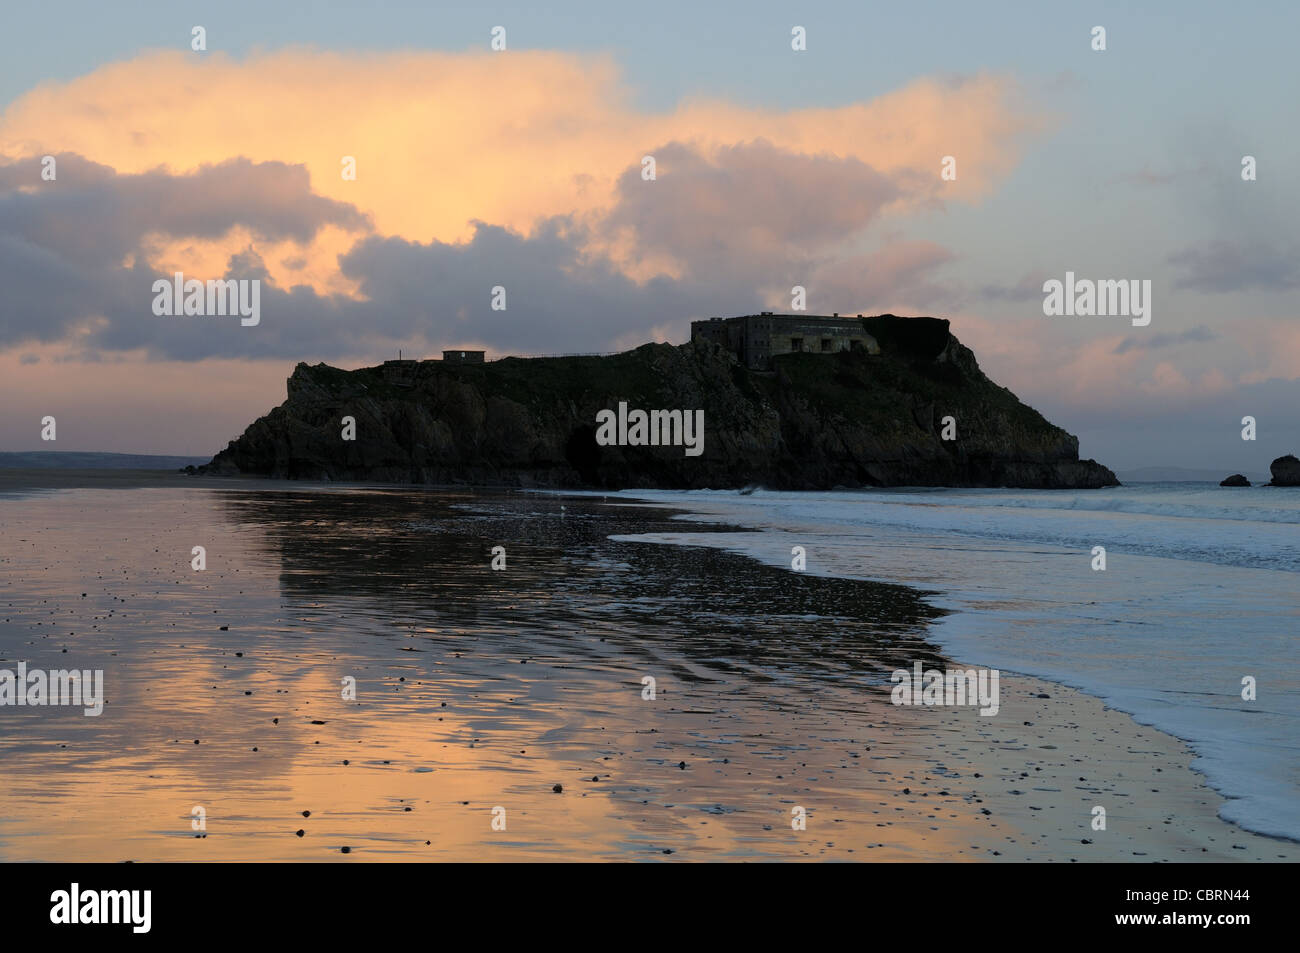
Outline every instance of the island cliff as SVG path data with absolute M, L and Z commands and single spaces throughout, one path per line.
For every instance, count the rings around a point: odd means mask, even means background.
M 749 369 L 719 344 L 701 341 L 683 345 L 649 344 L 617 355 L 503 359 L 486 363 L 396 361 L 352 371 L 299 364 L 288 381 L 288 397 L 198 471 L 320 480 L 579 488 L 735 488 L 756 484 L 775 489 L 824 489 L 840 486 L 996 486 L 1038 488 L 1094 488 L 1119 484 L 1111 470 L 1091 460 L 1078 460 L 1078 441 L 983 375 L 972 352 L 950 334 L 947 320 L 882 316 L 863 319 L 881 352 L 795 353 L 777 356 L 770 371 Z M 600 446 L 596 439 L 598 411 L 617 408 L 620 401 L 637 408 L 704 410 L 705 434 L 702 455 L 688 457 L 680 446 Z M 342 440 L 344 416 L 355 418 L 355 440 Z M 955 419 L 956 439 L 942 440 L 945 416 Z

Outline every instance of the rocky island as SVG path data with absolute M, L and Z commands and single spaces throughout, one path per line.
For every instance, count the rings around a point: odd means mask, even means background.
M 1300 459 L 1293 455 L 1287 454 L 1272 461 L 1270 466 L 1271 476 L 1270 486 L 1300 486 Z
M 1111 469 L 1078 456 L 1078 440 L 982 374 L 974 355 L 951 334 L 947 319 L 882 316 L 853 319 L 819 319 L 817 346 L 805 348 L 800 336 L 771 337 L 759 361 L 746 360 L 743 348 L 729 347 L 718 323 L 685 345 L 649 344 L 616 355 L 474 360 L 474 352 L 449 352 L 445 361 L 393 361 L 356 371 L 299 363 L 288 380 L 288 397 L 196 472 L 342 481 L 580 488 L 739 488 L 751 485 L 797 490 L 871 486 L 1090 488 L 1119 485 Z M 621 405 L 703 412 L 702 453 L 688 456 L 680 446 L 601 445 L 596 426 Z M 843 335 L 825 329 L 831 320 L 845 322 Z

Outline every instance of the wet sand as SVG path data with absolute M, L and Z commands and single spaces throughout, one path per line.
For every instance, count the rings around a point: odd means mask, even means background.
M 888 672 L 916 659 L 947 668 L 925 637 L 936 611 L 909 588 L 804 576 L 717 551 L 613 542 L 609 535 L 666 530 L 671 512 L 523 494 L 321 488 L 150 475 L 144 488 L 119 471 L 104 477 L 43 472 L 69 490 L 0 498 L 0 668 L 104 668 L 107 702 L 98 719 L 73 709 L 0 707 L 0 860 L 770 860 L 1295 860 L 1297 845 L 1248 834 L 1216 818 L 1218 796 L 1199 782 L 1183 745 L 1078 692 L 1003 672 L 999 715 L 983 719 L 971 708 L 903 708 L 890 704 Z M 491 546 L 507 547 L 507 569 L 491 571 Z M 191 546 L 206 546 L 207 570 L 191 570 Z M 341 699 L 342 678 L 356 678 L 357 700 Z M 1106 808 L 1106 831 L 1091 829 L 1094 806 Z M 804 808 L 806 830 L 791 829 L 794 808 Z M 643 677 L 655 678 L 656 698 L 643 699 Z M 194 807 L 206 811 L 204 830 L 194 830 Z

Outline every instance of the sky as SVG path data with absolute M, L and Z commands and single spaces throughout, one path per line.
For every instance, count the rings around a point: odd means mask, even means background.
M 284 382 L 298 361 L 352 367 L 471 346 L 498 355 L 613 351 L 653 340 L 686 342 L 692 318 L 790 309 L 792 286 L 806 287 L 808 311 L 944 316 L 991 377 L 1081 439 L 1081 452 L 1116 469 L 1179 465 L 1261 475 L 1275 456 L 1300 451 L 1300 121 L 1296 4 L 1070 3 L 417 4 L 373 3 L 173 3 L 9 5 L 0 46 L 0 450 L 95 450 L 210 455 L 284 398 Z M 1151 281 L 1151 324 L 1137 328 L 1126 316 L 1045 316 L 1043 282 L 1070 272 L 1083 279 Z M 173 275 L 261 281 L 260 319 L 155 314 L 153 281 Z M 57 441 L 40 440 L 44 416 L 57 418 Z M 1242 417 L 1256 418 L 1256 440 L 1242 440 Z M 494 287 L 506 289 L 505 311 L 491 309 Z M 193 27 L 204 27 L 206 50 L 192 49 Z M 793 28 L 803 27 L 807 49 L 792 49 Z M 1255 179 L 1243 179 L 1243 156 L 1254 157 Z M 505 28 L 505 50 L 491 48 L 496 26 Z

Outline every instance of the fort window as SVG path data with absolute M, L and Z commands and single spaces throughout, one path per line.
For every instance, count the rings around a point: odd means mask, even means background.
M 831 338 L 821 338 L 821 352 L 831 352 L 833 343 Z
M 803 350 L 803 339 L 800 337 L 791 337 L 791 352 L 799 352 Z

